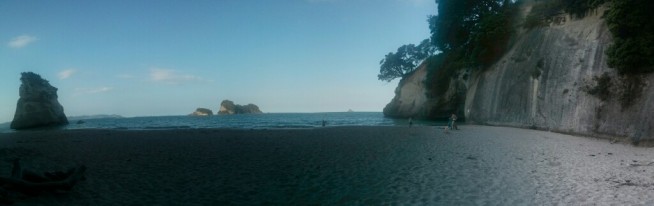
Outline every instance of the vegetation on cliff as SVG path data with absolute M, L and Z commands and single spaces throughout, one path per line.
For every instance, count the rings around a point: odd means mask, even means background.
M 438 0 L 438 16 L 429 16 L 428 21 L 431 34 L 429 39 L 423 41 L 416 49 L 420 51 L 429 51 L 433 53 L 418 53 L 418 55 L 404 55 L 410 58 L 397 58 L 396 55 L 403 54 L 401 49 L 406 47 L 413 48 L 413 44 L 401 46 L 397 53 L 390 53 L 381 62 L 379 79 L 389 81 L 398 77 L 402 77 L 415 69 L 415 60 L 426 61 L 428 69 L 426 81 L 430 97 L 443 96 L 450 86 L 450 78 L 463 68 L 485 68 L 496 62 L 505 52 L 508 48 L 508 44 L 514 31 L 514 17 L 517 12 L 518 4 L 509 0 L 485 0 L 471 1 L 449 0 Z M 402 71 L 408 71 L 403 73 L 391 72 L 393 68 L 405 68 L 410 66 L 414 67 Z M 445 113 L 453 112 L 458 113 L 463 111 L 459 109 Z M 390 73 L 398 75 L 386 75 Z M 460 98 L 448 98 L 452 99 L 462 99 Z M 458 103 L 462 106 L 463 102 Z
M 583 18 L 603 4 L 609 9 L 602 15 L 614 37 L 614 42 L 606 51 L 608 66 L 627 76 L 636 76 L 654 71 L 654 28 L 654 22 L 649 21 L 654 15 L 650 10 L 654 9 L 654 1 L 642 0 L 543 0 L 531 1 L 534 3 L 530 13 L 523 19 L 518 19 L 521 4 L 527 1 L 501 0 L 479 0 L 471 1 L 449 0 L 436 0 L 438 7 L 437 15 L 427 17 L 431 34 L 430 38 L 424 41 L 418 46 L 411 44 L 401 46 L 396 53 L 389 53 L 380 63 L 379 80 L 387 81 L 410 74 L 421 61 L 425 61 L 429 71 L 425 82 L 430 98 L 443 97 L 450 88 L 452 79 L 463 76 L 460 69 L 475 69 L 482 70 L 491 66 L 509 50 L 513 36 L 520 25 L 527 29 L 539 28 L 559 19 L 564 14 L 570 14 L 574 18 Z M 623 88 L 625 94 L 623 104 L 626 105 L 638 96 L 638 85 Z M 605 93 L 603 88 L 593 93 L 604 97 Z M 621 80 L 634 79 L 625 77 Z M 541 75 L 536 71 L 535 77 Z M 452 112 L 462 112 L 458 110 Z
M 410 44 L 399 47 L 395 53 L 391 52 L 386 55 L 385 58 L 380 61 L 380 73 L 377 78 L 380 80 L 389 82 L 397 78 L 401 78 L 415 70 L 420 63 L 425 59 L 430 56 L 434 54 L 435 48 L 431 44 L 430 39 L 425 39 L 418 45 Z
M 428 80 L 440 79 L 439 76 L 446 74 L 452 74 L 459 69 L 469 67 L 485 68 L 499 59 L 508 48 L 508 42 L 514 32 L 514 17 L 517 10 L 517 3 L 509 0 L 485 0 L 473 1 L 439 0 L 438 5 L 438 15 L 428 17 L 428 21 L 431 32 L 431 37 L 425 40 L 418 46 L 411 44 L 401 46 L 396 53 L 390 53 L 381 60 L 379 79 L 385 81 L 389 81 L 407 74 L 414 70 L 419 62 L 429 58 L 430 64 L 430 73 Z M 438 86 L 443 84 L 429 81 L 428 85 Z M 432 91 L 443 91 L 434 87 Z
M 550 0 L 537 2 L 533 7 L 530 13 L 523 24 L 525 28 L 533 28 L 543 26 L 554 17 L 564 12 L 570 14 L 574 17 L 581 18 L 602 4 L 607 4 L 609 9 L 603 15 L 614 38 L 614 42 L 607 51 L 608 64 L 611 68 L 615 68 L 620 74 L 634 75 L 653 72 L 654 68 L 654 49 L 654 22 L 649 20 L 654 19 L 654 13 L 650 12 L 654 9 L 654 1 L 646 0 Z
M 613 43 L 606 51 L 608 66 L 617 70 L 623 76 L 615 79 L 614 85 L 607 74 L 595 77 L 595 86 L 591 88 L 584 88 L 587 93 L 597 97 L 603 101 L 608 101 L 611 97 L 616 96 L 624 109 L 632 105 L 642 94 L 643 82 L 640 75 L 650 73 L 654 71 L 654 48 L 654 22 L 647 21 L 654 18 L 654 13 L 650 12 L 654 7 L 654 1 L 642 0 L 550 0 L 537 2 L 532 8 L 523 25 L 529 29 L 544 26 L 556 16 L 566 12 L 577 18 L 582 18 L 601 5 L 606 4 L 608 9 L 602 16 L 605 20 L 613 37 Z
M 648 0 L 611 0 L 611 7 L 605 16 L 608 26 L 614 37 L 614 43 L 607 51 L 609 66 L 617 69 L 620 73 L 627 74 L 636 74 L 654 72 L 654 39 L 654 22 L 651 21 L 654 19 L 654 1 Z

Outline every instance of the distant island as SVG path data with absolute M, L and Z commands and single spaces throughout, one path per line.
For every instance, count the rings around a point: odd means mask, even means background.
M 192 113 L 188 115 L 191 116 L 211 116 L 213 115 L 213 111 L 209 109 L 205 108 L 198 108 Z
M 254 104 L 243 105 L 233 104 L 235 103 L 229 100 L 222 100 L 220 108 L 218 112 L 219 115 L 240 114 L 258 114 L 263 113 L 259 108 L 258 106 Z
M 96 119 L 111 119 L 124 118 L 123 116 L 114 114 L 109 115 L 105 114 L 99 114 L 97 115 L 88 115 L 74 116 L 70 116 L 69 115 L 68 120 L 73 121 L 79 120 Z

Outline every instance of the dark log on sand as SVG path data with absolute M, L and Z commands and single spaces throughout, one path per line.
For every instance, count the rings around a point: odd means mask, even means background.
M 70 169 L 66 172 L 61 172 L 45 173 L 41 175 L 35 172 L 21 168 L 19 160 L 17 159 L 13 161 L 12 177 L 0 177 L 0 202 L 2 202 L 4 197 L 8 198 L 7 191 L 19 192 L 28 195 L 35 195 L 42 192 L 49 191 L 69 191 L 78 181 L 82 180 L 86 167 L 82 165 L 82 166 Z

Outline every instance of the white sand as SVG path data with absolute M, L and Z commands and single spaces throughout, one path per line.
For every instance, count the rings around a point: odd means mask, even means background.
M 47 194 L 19 199 L 17 205 L 45 204 L 50 205 L 201 205 L 256 204 L 299 205 L 312 204 L 356 204 L 377 205 L 381 204 L 508 205 L 549 205 L 553 204 L 574 205 L 626 205 L 654 205 L 654 149 L 615 144 L 603 140 L 521 129 L 478 126 L 460 126 L 460 130 L 446 134 L 438 127 L 342 127 L 292 130 L 194 130 L 135 131 L 103 130 L 23 132 L 0 135 L 0 175 L 9 175 L 10 165 L 4 160 L 21 157 L 27 165 L 39 170 L 58 169 L 78 164 L 88 165 L 87 180 L 78 184 L 69 194 Z

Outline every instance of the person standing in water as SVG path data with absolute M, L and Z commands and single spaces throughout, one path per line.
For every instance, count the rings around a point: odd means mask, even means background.
M 412 117 L 410 117 L 409 120 L 409 127 L 412 127 L 413 121 L 412 122 Z

